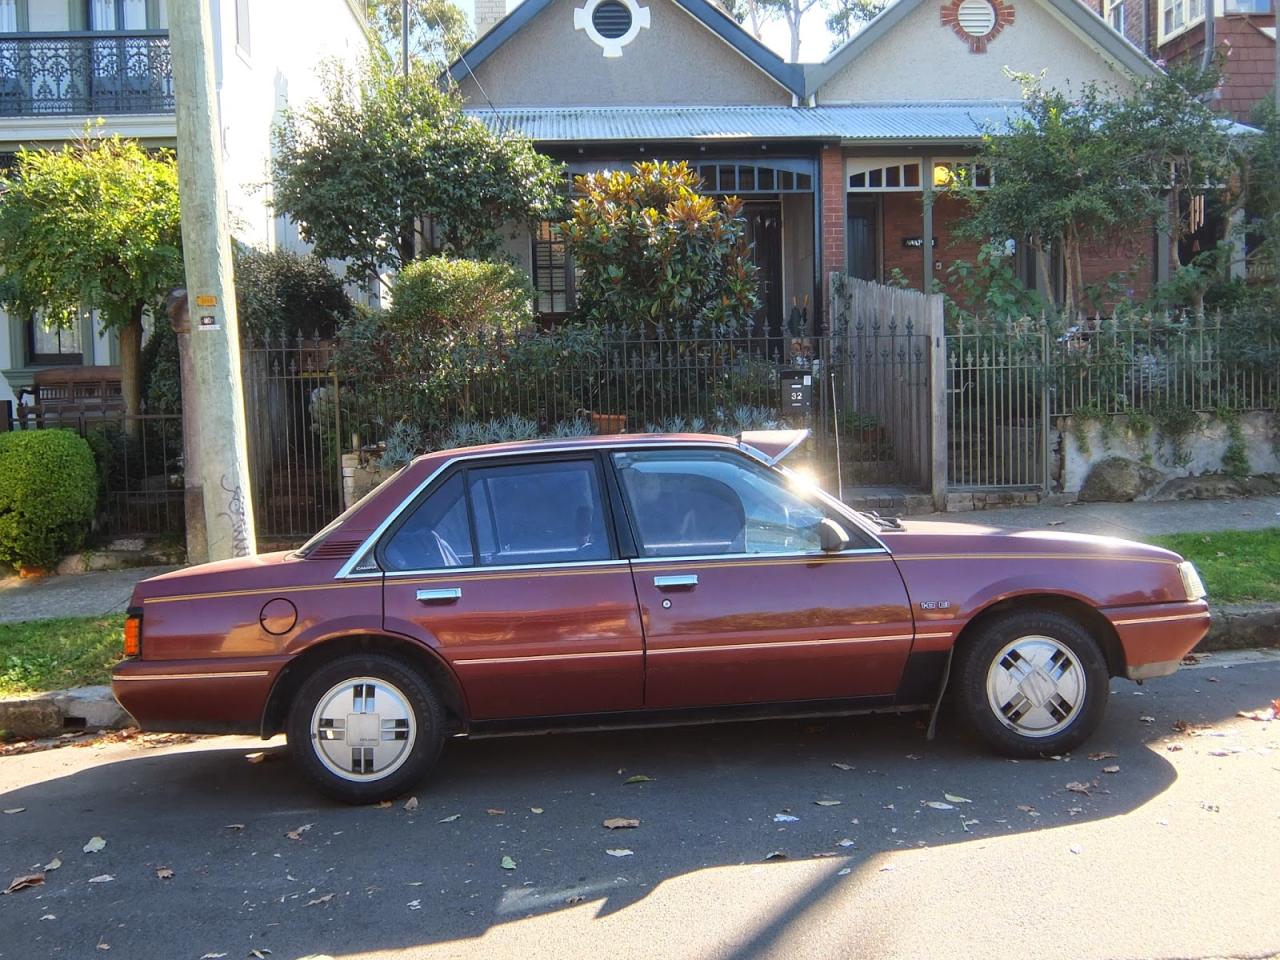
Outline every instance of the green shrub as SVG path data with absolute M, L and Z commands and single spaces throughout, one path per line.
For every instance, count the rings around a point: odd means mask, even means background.
M 509 264 L 440 257 L 430 257 L 410 264 L 397 276 L 387 323 L 401 335 L 434 340 L 452 335 L 482 332 L 512 332 L 532 321 L 532 291 L 525 274 Z
M 162 314 L 155 317 L 151 334 L 142 350 L 141 361 L 141 392 L 146 404 L 146 412 L 150 414 L 180 413 L 182 407 L 181 384 L 177 337 L 167 316 Z
M 45 567 L 53 565 L 65 553 L 80 546 L 94 518 L 97 499 L 98 475 L 89 444 L 73 432 L 62 430 L 15 431 L 0 435 L 0 562 L 14 566 Z
M 313 255 L 301 255 L 287 251 L 263 251 L 242 246 L 235 253 L 235 279 L 238 320 L 242 334 L 247 338 L 282 338 L 311 337 L 332 338 L 341 324 L 351 317 L 354 307 L 341 282 L 321 259 Z

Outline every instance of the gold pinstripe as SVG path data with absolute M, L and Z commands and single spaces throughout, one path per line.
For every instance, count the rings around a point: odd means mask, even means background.
M 113 681 L 129 681 L 174 680 L 204 679 L 244 678 L 269 676 L 269 671 L 262 670 L 256 671 L 243 671 L 173 674 L 157 674 L 113 677 Z

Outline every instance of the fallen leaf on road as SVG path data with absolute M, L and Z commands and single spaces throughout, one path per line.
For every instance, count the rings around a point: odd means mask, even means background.
M 156 869 L 156 875 L 158 879 L 165 880 L 172 879 L 175 875 L 173 870 L 165 865 Z
M 1121 768 L 1117 765 L 1110 765 L 1102 768 L 1104 774 L 1114 774 L 1119 773 Z
M 787 855 L 784 851 L 774 851 L 766 855 L 763 859 L 766 861 L 787 859 Z
M 1264 710 L 1240 711 L 1237 714 L 1238 717 L 1259 721 L 1268 722 L 1275 719 L 1277 715 L 1277 709 L 1273 706 Z M 13 812 L 6 810 L 6 813 Z
M 208 952 L 201 956 L 200 960 L 220 960 L 228 956 L 227 952 Z
M 1220 812 L 1220 808 L 1218 804 L 1203 801 L 1200 804 L 1202 810 L 1215 813 Z
M 544 809 L 540 807 L 531 807 L 530 812 L 534 814 L 540 814 L 544 813 Z
M 41 921 L 55 920 L 57 919 L 56 915 L 52 914 L 45 914 L 40 917 Z
M 838 876 L 847 876 L 852 872 L 852 868 L 844 868 L 836 872 Z
M 245 760 L 251 764 L 258 764 L 263 762 L 266 756 L 264 752 L 259 751 L 245 755 Z
M 1182 744 L 1173 743 L 1166 745 L 1166 750 L 1169 752 L 1174 752 L 1181 751 L 1183 748 Z
M 403 806 L 404 810 L 409 812 L 416 811 L 419 806 L 419 800 L 415 797 L 410 797 Z
M 3 895 L 11 894 L 27 888 L 43 885 L 45 881 L 45 875 L 42 873 L 35 873 L 16 877 L 3 892 Z
M 886 865 L 879 868 L 879 872 L 892 872 L 895 868 L 891 865 Z
M 1016 806 L 1018 810 L 1027 814 L 1032 817 L 1038 817 L 1041 815 L 1033 806 L 1024 804 Z
M 933 809 L 942 810 L 952 810 L 956 809 L 954 805 L 949 803 L 934 800 L 932 801 L 925 801 L 923 804 Z
M 1139 717 L 1139 721 L 1143 723 L 1155 723 L 1155 717 L 1148 715 L 1143 715 Z M 1177 724 L 1175 724 L 1175 729 L 1178 729 Z M 1183 721 L 1179 721 L 1180 724 Z
M 638 774 L 627 778 L 623 783 L 625 785 L 648 782 L 654 782 L 655 778 L 642 774 Z
M 1054 526 L 1061 525 L 1066 522 L 1062 520 L 1051 520 L 1046 522 L 1048 526 Z
M 306 903 L 306 906 L 321 905 L 328 903 L 333 899 L 334 894 L 330 893 L 311 900 Z
M 453 822 L 460 819 L 461 814 L 454 814 L 438 820 L 439 823 L 446 823 Z
M 83 846 L 83 852 L 88 853 L 96 853 L 105 848 L 106 842 L 101 836 L 94 836 Z
M 271 954 L 270 950 L 265 948 L 251 949 L 249 955 L 259 960 L 264 960 L 267 955 Z
M 111 882 L 115 879 L 113 875 L 107 874 L 103 874 L 91 878 L 87 881 L 90 883 L 100 883 Z
M 313 824 L 309 823 L 300 826 L 294 830 L 287 831 L 285 835 L 287 838 L 296 841 L 301 839 L 302 834 L 308 831 L 312 828 Z
M 421 909 L 421 899 L 416 899 L 407 903 L 408 908 L 412 910 L 417 910 Z
M 960 796 L 948 793 L 944 793 L 944 799 L 949 802 L 954 804 L 965 803 L 973 803 L 970 799 Z
M 1077 844 L 1076 845 L 1072 845 L 1069 849 L 1072 854 L 1078 854 L 1082 853 L 1082 847 Z
M 829 858 L 839 856 L 839 853 L 835 851 L 826 851 L 822 852 L 817 852 L 811 855 L 814 858 Z
M 855 841 L 851 839 L 847 838 L 843 838 L 837 842 L 837 846 L 844 847 L 851 847 L 855 845 Z
M 1116 759 L 1118 755 L 1111 752 L 1096 752 L 1088 754 L 1088 759 L 1092 761 L 1100 761 L 1110 759 Z
M 62 865 L 62 861 L 58 858 L 55 857 L 48 863 L 44 865 L 43 870 L 48 871 L 58 870 Z
M 12 808 L 4 809 L 3 813 L 7 815 L 12 815 L 20 813 L 25 811 L 26 807 L 16 807 Z
M 779 813 L 774 815 L 773 820 L 775 822 L 797 822 L 800 818 L 789 814 Z
M 843 801 L 832 799 L 821 799 L 813 801 L 815 804 L 820 806 L 827 807 L 841 805 Z
M 636 828 L 641 824 L 639 819 L 616 817 L 605 819 L 601 825 L 610 830 Z
M 1079 794 L 1089 795 L 1092 787 L 1088 784 L 1077 781 L 1072 781 L 1067 783 L 1065 789 L 1071 792 L 1081 793 Z
M 634 851 L 624 848 L 618 848 L 616 849 L 607 849 L 606 852 L 609 856 L 621 858 L 622 857 L 632 856 Z
M 375 804 L 376 809 L 389 809 L 392 805 L 392 801 L 388 800 L 382 800 Z
M 224 825 L 224 829 L 239 831 L 243 831 L 245 828 L 245 824 L 241 823 L 232 823 Z
M 517 865 L 515 860 L 509 856 L 503 856 L 500 862 L 501 868 L 505 870 L 515 870 Z
M 110 944 L 103 942 L 97 942 L 96 948 L 101 951 L 109 951 L 111 948 Z
M 856 769 L 851 765 L 840 762 L 834 762 L 830 765 L 833 767 L 845 771 L 850 771 Z
M 581 903 L 585 901 L 585 896 L 575 894 L 568 897 L 565 901 L 566 905 L 571 905 Z

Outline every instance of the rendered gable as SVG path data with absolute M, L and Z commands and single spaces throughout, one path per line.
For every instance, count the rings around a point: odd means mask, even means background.
M 650 24 L 625 46 L 620 57 L 605 57 L 602 48 L 574 26 L 574 10 L 583 6 L 582 0 L 554 0 L 482 62 L 472 67 L 475 76 L 463 75 L 458 85 L 471 107 L 487 105 L 477 88 L 476 80 L 494 106 L 565 106 L 754 104 L 791 105 L 792 94 L 672 0 L 639 0 L 650 12 Z
M 1038 74 L 1044 70 L 1051 85 L 1078 89 L 1090 81 L 1127 88 L 1131 78 L 1039 0 L 1010 0 L 1015 16 L 981 53 L 976 53 L 941 19 L 942 0 L 924 0 L 888 32 L 817 89 L 818 103 L 1011 99 L 1021 96 L 1018 83 L 1006 76 L 1006 68 L 1015 72 Z

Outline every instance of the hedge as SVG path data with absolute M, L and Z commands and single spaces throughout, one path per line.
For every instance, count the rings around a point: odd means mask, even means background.
M 90 444 L 72 431 L 51 429 L 18 431 L 0 434 L 0 563 L 16 567 L 41 568 L 53 566 L 62 555 L 80 546 L 95 517 L 98 477 Z

